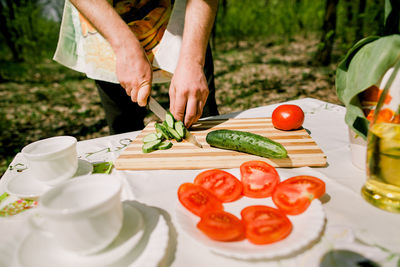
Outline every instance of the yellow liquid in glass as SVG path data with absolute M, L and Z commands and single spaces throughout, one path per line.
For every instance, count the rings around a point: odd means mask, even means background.
M 367 160 L 367 174 L 368 178 L 366 183 L 362 190 L 362 196 L 370 203 L 380 208 L 393 212 L 400 212 L 400 124 L 384 123 L 377 123 L 371 127 L 368 137 Z

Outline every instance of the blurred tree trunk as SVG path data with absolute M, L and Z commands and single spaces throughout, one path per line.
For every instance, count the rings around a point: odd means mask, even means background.
M 354 17 L 353 11 L 353 7 L 352 5 L 353 1 L 351 0 L 344 0 L 344 4 L 346 12 L 347 12 L 346 17 L 347 24 L 348 23 L 352 23 L 353 21 L 353 15 Z
M 354 16 L 353 7 L 353 1 L 351 0 L 344 0 L 343 3 L 344 9 L 346 12 L 345 21 L 344 25 L 348 26 L 344 30 L 343 36 L 342 36 L 344 44 L 345 43 L 352 43 L 354 40 L 354 32 L 352 31 L 353 27 L 353 20 Z
M 212 29 L 211 36 L 211 43 L 213 48 L 215 48 L 216 43 L 216 28 L 218 16 L 220 20 L 221 19 L 218 15 L 219 12 L 217 10 L 217 15 L 216 15 L 214 24 Z M 222 12 L 221 10 L 222 15 L 222 19 L 224 19 L 226 15 L 227 11 L 227 0 L 224 0 L 220 1 L 220 8 L 222 8 Z
M 331 55 L 335 38 L 336 26 L 336 20 L 337 8 L 338 0 L 327 0 L 325 9 L 325 13 L 323 25 L 322 30 L 322 34 L 318 48 L 317 52 L 313 61 L 313 65 L 321 65 L 326 66 L 330 64 L 331 60 Z
M 400 32 L 400 0 L 385 0 L 385 16 L 384 29 L 383 31 L 384 35 L 399 34 Z
M 221 1 L 222 3 L 222 11 L 223 17 L 225 17 L 227 12 L 227 0 L 223 0 Z
M 355 29 L 355 32 L 356 42 L 362 39 L 363 37 L 363 25 L 365 14 L 366 4 L 366 0 L 359 0 L 358 12 L 357 17 L 357 21 Z
M 384 24 L 384 2 L 383 2 L 380 0 L 373 0 L 372 3 L 373 7 L 374 7 L 372 15 L 373 20 L 377 26 L 376 31 L 377 35 L 381 35 L 383 34 Z
M 300 15 L 299 17 L 299 13 L 296 13 L 296 20 L 300 30 L 302 31 L 304 29 L 304 25 L 302 21 Z M 301 5 L 301 0 L 295 0 L 295 6 L 296 10 L 300 10 L 299 9 Z

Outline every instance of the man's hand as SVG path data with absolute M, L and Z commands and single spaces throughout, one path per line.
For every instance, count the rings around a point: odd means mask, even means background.
M 182 43 L 179 60 L 172 79 L 169 91 L 170 99 L 170 109 L 176 119 L 183 121 L 186 127 L 190 127 L 194 123 L 201 117 L 209 92 L 208 84 L 204 72 L 205 55 L 209 37 L 214 20 L 218 4 L 218 0 L 187 0 L 185 20 Z
M 150 94 L 151 90 L 152 76 L 152 68 L 143 49 L 142 49 L 139 43 L 134 50 L 135 45 L 131 45 L 125 46 L 115 49 L 116 55 L 116 71 L 117 77 L 121 85 L 126 91 L 126 92 L 131 98 L 133 102 L 137 102 L 141 106 L 145 106 L 147 103 L 147 99 Z
M 193 62 L 186 62 L 180 61 L 172 78 L 169 90 L 170 102 L 170 110 L 174 115 L 175 118 L 184 122 L 185 126 L 188 128 L 201 117 L 203 109 L 209 93 L 209 91 L 206 78 L 204 74 L 203 67 L 201 64 L 196 64 Z

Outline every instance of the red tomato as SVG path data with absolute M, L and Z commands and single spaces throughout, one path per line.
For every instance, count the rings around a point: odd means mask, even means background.
M 199 185 L 215 194 L 223 203 L 235 201 L 241 196 L 243 186 L 241 182 L 233 175 L 225 171 L 217 169 L 208 170 L 204 171 L 197 175 L 194 181 L 194 184 Z
M 221 241 L 238 241 L 244 239 L 244 226 L 241 220 L 232 214 L 224 211 L 208 211 L 201 216 L 201 219 L 197 225 L 197 228 L 201 230 L 205 235 L 214 240 Z
M 302 125 L 304 121 L 304 112 L 299 106 L 290 104 L 279 105 L 273 112 L 272 115 L 272 122 L 275 128 L 282 130 L 290 130 L 299 129 Z
M 211 210 L 224 210 L 223 206 L 220 200 L 213 194 L 199 185 L 195 185 L 191 183 L 184 183 L 179 187 L 178 192 L 178 197 L 181 204 L 194 214 L 200 216 L 205 212 Z
M 244 223 L 245 227 L 246 238 L 251 242 L 255 244 L 267 244 L 271 243 L 276 242 L 283 239 L 288 236 L 291 232 L 292 228 L 292 224 L 285 214 L 281 211 L 277 209 L 271 207 L 259 205 L 245 207 L 241 212 L 242 219 Z
M 271 196 L 273 191 L 280 180 L 279 175 L 274 167 L 265 162 L 261 161 L 250 161 L 243 163 L 240 167 L 241 179 L 243 186 L 243 195 L 254 198 L 263 198 Z
M 325 183 L 321 180 L 315 177 L 311 176 L 295 176 L 279 183 L 276 188 L 272 196 L 272 200 L 278 208 L 287 214 L 291 215 L 295 215 L 303 213 L 308 207 L 313 199 L 321 197 L 325 192 Z

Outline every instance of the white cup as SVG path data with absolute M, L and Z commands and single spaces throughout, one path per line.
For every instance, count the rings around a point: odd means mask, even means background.
M 41 231 L 45 234 L 50 235 L 65 249 L 81 255 L 88 255 L 99 251 L 111 243 L 117 236 L 122 226 L 123 216 L 122 203 L 120 199 L 120 194 L 122 185 L 118 177 L 105 174 L 94 174 L 86 176 L 80 176 L 57 185 L 42 195 L 38 202 L 38 207 L 36 211 L 30 218 L 31 224 L 35 230 Z
M 56 136 L 34 142 L 24 147 L 21 152 L 26 159 L 27 160 L 30 173 L 33 177 L 49 185 L 54 185 L 70 178 L 74 175 L 77 170 L 78 166 L 77 149 L 76 151 L 77 138 L 70 136 Z

